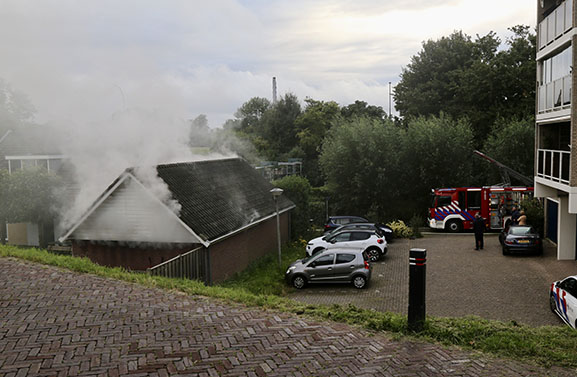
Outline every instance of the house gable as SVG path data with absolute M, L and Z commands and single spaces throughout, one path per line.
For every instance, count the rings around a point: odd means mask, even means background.
M 164 204 L 150 194 L 141 184 L 131 177 L 127 177 L 91 213 L 73 231 L 69 238 L 79 240 L 112 241 L 165 243 L 203 243 L 192 234 L 182 223 L 175 214 L 171 213 Z

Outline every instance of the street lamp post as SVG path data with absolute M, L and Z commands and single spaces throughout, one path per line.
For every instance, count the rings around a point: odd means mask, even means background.
M 280 224 L 279 214 L 278 203 L 278 198 L 283 192 L 283 190 L 279 188 L 274 188 L 269 191 L 272 195 L 275 202 L 276 219 L 277 233 L 278 256 L 279 268 L 282 267 L 281 258 L 281 245 Z

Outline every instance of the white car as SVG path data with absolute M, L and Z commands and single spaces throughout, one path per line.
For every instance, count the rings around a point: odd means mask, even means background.
M 369 257 L 370 261 L 375 261 L 379 259 L 387 253 L 387 243 L 383 233 L 379 230 L 349 229 L 332 233 L 326 236 L 316 238 L 308 242 L 306 248 L 306 252 L 307 256 L 311 256 L 323 250 L 329 250 L 333 248 L 357 250 L 366 251 Z
M 577 328 L 577 275 L 575 276 L 570 276 L 562 280 L 555 282 L 551 285 L 550 298 L 550 306 L 552 311 L 561 317 L 561 319 L 573 328 Z

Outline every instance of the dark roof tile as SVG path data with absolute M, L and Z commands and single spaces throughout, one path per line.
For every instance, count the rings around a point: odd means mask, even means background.
M 166 182 L 173 196 L 181 205 L 180 218 L 186 224 L 196 233 L 209 241 L 216 239 L 275 213 L 275 204 L 270 190 L 274 187 L 266 180 L 251 166 L 240 158 L 225 159 L 169 164 L 157 166 L 158 176 Z M 279 210 L 283 211 L 295 205 L 285 196 L 280 195 L 279 200 Z

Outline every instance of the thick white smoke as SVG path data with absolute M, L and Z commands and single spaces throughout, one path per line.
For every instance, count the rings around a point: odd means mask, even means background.
M 62 152 L 72 165 L 76 184 L 63 214 L 61 227 L 64 230 L 74 223 L 112 182 L 127 168 L 135 167 L 135 175 L 155 195 L 178 215 L 181 206 L 173 199 L 164 181 L 158 177 L 155 166 L 168 163 L 211 159 L 226 157 L 222 155 L 194 155 L 188 145 L 190 128 L 190 121 L 169 116 L 156 111 L 132 109 L 117 113 L 106 120 L 97 122 L 78 122 L 59 125 L 62 136 Z

